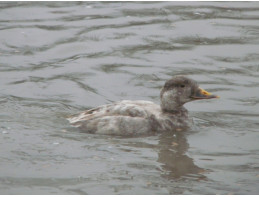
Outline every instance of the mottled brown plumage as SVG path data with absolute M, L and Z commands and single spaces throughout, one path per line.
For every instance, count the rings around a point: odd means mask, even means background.
M 182 129 L 190 126 L 192 121 L 188 118 L 188 111 L 182 106 L 187 102 L 199 99 L 207 99 L 216 98 L 218 96 L 212 95 L 204 90 L 200 89 L 195 81 L 183 76 L 176 76 L 167 81 L 161 91 L 160 96 L 161 102 L 160 106 L 150 101 L 132 101 L 126 100 L 102 106 L 82 112 L 78 115 L 73 116 L 68 119 L 72 125 L 79 128 L 85 132 L 92 133 L 116 135 L 131 135 L 146 134 L 154 132 L 170 131 Z

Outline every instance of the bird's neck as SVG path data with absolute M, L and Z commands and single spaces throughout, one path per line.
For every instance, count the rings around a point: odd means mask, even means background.
M 183 106 L 184 103 L 182 102 L 181 98 L 177 92 L 173 90 L 171 91 L 164 91 L 163 88 L 160 95 L 160 99 L 161 103 L 160 105 L 163 112 L 165 112 L 176 113 L 181 111 L 185 109 Z
M 184 105 L 179 105 L 179 103 L 173 100 L 163 100 L 162 98 L 161 103 L 160 105 L 163 112 L 173 113 L 177 113 L 185 109 L 183 106 Z

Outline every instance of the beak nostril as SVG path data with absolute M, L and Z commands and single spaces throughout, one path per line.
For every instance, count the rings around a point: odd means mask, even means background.
M 208 96 L 212 94 L 208 92 L 202 89 L 201 88 L 201 93 L 204 95 Z
M 208 92 L 207 92 L 203 90 L 200 92 L 205 95 L 209 95 Z
M 208 92 L 205 90 L 201 88 L 198 88 L 198 92 L 197 90 L 196 92 L 192 97 L 192 98 L 197 99 L 208 99 L 215 98 L 219 98 L 218 96 L 214 95 L 213 95 L 209 92 Z

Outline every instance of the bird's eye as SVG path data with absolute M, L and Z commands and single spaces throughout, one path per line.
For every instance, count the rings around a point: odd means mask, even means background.
M 180 87 L 183 88 L 186 86 L 183 84 L 181 84 Z

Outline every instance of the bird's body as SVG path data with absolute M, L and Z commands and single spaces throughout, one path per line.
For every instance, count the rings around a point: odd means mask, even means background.
M 152 102 L 139 100 L 138 101 L 122 100 L 124 101 L 117 102 L 107 105 L 85 111 L 76 116 L 69 118 L 70 123 L 74 126 L 79 128 L 84 131 L 90 133 L 106 134 L 121 135 L 125 135 L 146 134 L 156 132 L 166 131 L 185 127 L 189 126 L 189 122 L 187 110 L 184 109 L 175 114 L 167 113 L 163 113 L 160 106 Z
M 183 106 L 183 104 L 192 100 L 215 98 L 217 97 L 199 88 L 198 87 L 196 82 L 188 78 L 182 76 L 178 76 L 166 82 L 160 94 L 161 101 L 161 105 L 158 105 L 152 102 L 139 100 L 135 101 L 125 100 L 102 106 L 82 112 L 78 115 L 73 116 L 68 119 L 72 125 L 79 128 L 83 131 L 89 133 L 117 135 L 138 135 L 156 132 L 179 130 L 190 126 L 191 122 L 188 116 L 188 112 Z

